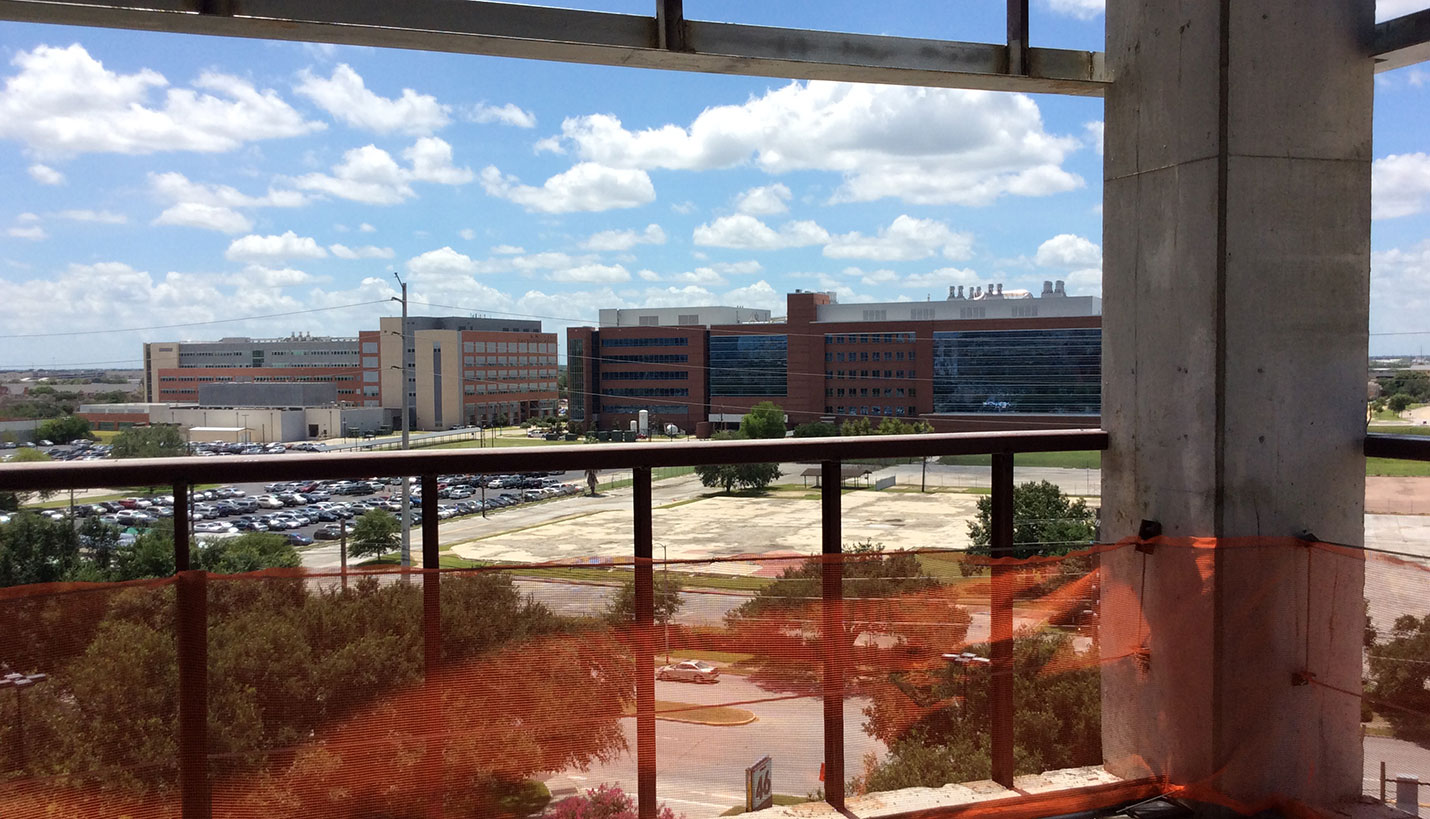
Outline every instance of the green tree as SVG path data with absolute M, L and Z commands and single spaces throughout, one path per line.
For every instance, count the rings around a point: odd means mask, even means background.
M 82 561 L 79 537 L 68 522 L 59 523 L 32 513 L 19 513 L 11 522 L 0 527 L 0 586 L 13 586 L 66 580 Z
M 350 556 L 359 557 L 370 555 L 379 555 L 393 551 L 399 547 L 401 525 L 395 516 L 383 510 L 373 509 L 356 518 L 348 547 Z
M 784 438 L 786 433 L 784 409 L 771 401 L 764 401 L 756 404 L 741 419 L 739 430 L 743 438 L 751 439 Z
M 930 637 L 930 632 L 913 623 L 932 625 L 937 633 L 930 641 L 945 645 L 960 645 L 972 620 L 950 591 L 930 596 L 941 584 L 924 569 L 916 554 L 902 551 L 883 553 L 881 544 L 865 541 L 845 548 L 842 564 L 842 587 L 845 600 L 845 613 L 842 638 L 846 649 L 853 646 L 863 634 L 890 634 L 902 638 Z M 784 570 L 778 578 L 726 615 L 726 624 L 735 629 L 752 628 L 767 634 L 804 633 L 812 622 L 817 624 L 823 591 L 823 559 L 815 556 Z
M 1390 721 L 1397 737 L 1424 742 L 1430 736 L 1430 691 L 1426 687 L 1430 680 L 1430 614 L 1420 618 L 1411 615 L 1402 615 L 1395 620 L 1389 633 L 1383 641 L 1373 644 L 1369 657 L 1369 692 L 1375 700 L 1372 704 L 1386 706 L 1377 710 Z
M 1399 413 L 1407 409 L 1414 399 L 1409 394 L 1402 392 L 1391 395 L 1386 401 L 1386 405 L 1392 412 Z
M 76 440 L 89 438 L 91 433 L 90 423 L 85 419 L 74 415 L 70 415 L 48 420 L 38 426 L 36 434 L 38 438 L 53 441 L 57 443 L 68 443 Z
M 889 754 L 881 761 L 871 755 L 864 760 L 864 772 L 851 782 L 851 790 L 857 793 L 973 781 L 990 778 L 989 725 L 989 676 L 986 668 L 945 664 L 933 669 L 895 673 L 887 685 L 877 687 L 865 711 L 865 731 L 888 744 Z M 1096 664 L 1080 661 L 1071 635 L 1051 629 L 1024 629 L 1014 639 L 1014 699 L 1015 773 L 1019 775 L 1101 763 L 1100 677 Z M 920 706 L 922 715 L 907 723 L 910 701 Z M 987 644 L 970 646 L 971 652 L 988 657 Z
M 179 456 L 187 454 L 187 445 L 177 425 L 157 424 L 155 425 L 130 427 L 121 431 L 114 439 L 112 453 L 117 458 L 142 458 Z
M 1414 401 L 1423 401 L 1430 400 L 1430 374 L 1420 371 L 1402 370 L 1396 372 L 1382 382 L 1384 394 L 1393 396 L 1402 393 L 1407 395 Z
M 870 421 L 867 417 L 861 416 L 845 420 L 840 427 L 840 434 L 844 436 L 853 436 L 873 434 L 873 427 Z
M 920 420 L 911 421 L 893 417 L 885 416 L 874 433 L 882 435 L 928 434 L 933 432 L 932 426 L 927 422 Z
M 38 500 L 42 500 L 53 495 L 53 491 L 46 491 L 26 492 L 0 493 L 0 508 L 19 509 L 22 505 Z M 27 447 L 15 451 L 10 457 L 8 463 L 35 463 L 52 461 L 52 457 L 41 449 Z
M 798 438 L 829 437 L 839 436 L 839 428 L 834 424 L 822 421 L 800 424 L 793 429 L 793 437 Z
M 270 568 L 296 568 L 301 566 L 301 559 L 295 547 L 283 535 L 261 532 L 250 532 L 234 537 L 211 541 L 196 551 L 192 566 L 216 574 L 238 574 Z
M 1025 483 L 1015 486 L 1013 496 L 1014 514 L 1013 553 L 1007 556 L 1023 558 L 1045 555 L 1061 555 L 1091 544 L 1096 536 L 1096 512 L 1081 499 L 1073 501 L 1054 484 L 1047 481 Z M 968 550 L 971 554 L 990 555 L 992 500 L 986 496 L 978 500 L 976 518 L 967 524 L 972 544 Z
M 684 605 L 679 578 L 666 572 L 657 572 L 654 577 L 654 614 L 655 622 L 663 625 L 669 622 Z M 614 625 L 630 624 L 635 622 L 635 586 L 633 577 L 626 579 L 608 603 L 606 617 Z
M 733 464 L 703 465 L 695 467 L 695 473 L 703 485 L 709 487 L 721 487 L 728 495 L 734 488 L 762 490 L 782 475 L 776 463 L 743 463 Z M 721 431 L 712 435 L 712 440 L 738 440 L 746 438 L 741 432 Z

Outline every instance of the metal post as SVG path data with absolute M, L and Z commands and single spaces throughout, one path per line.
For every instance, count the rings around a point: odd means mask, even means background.
M 173 486 L 174 506 L 174 559 L 176 571 L 176 649 L 178 669 L 179 777 L 181 796 L 183 819 L 208 819 L 211 813 L 207 751 L 207 603 L 206 572 L 189 570 L 191 553 L 189 507 L 191 493 L 188 484 L 179 483 Z
M 683 51 L 687 50 L 683 12 L 683 0 L 657 0 L 657 48 L 675 51 Z
M 401 360 L 402 424 L 401 447 L 404 451 L 409 449 L 411 416 L 409 377 L 414 362 L 410 362 L 408 356 L 408 334 L 409 330 L 407 284 L 393 272 L 401 288 L 401 297 L 393 299 L 400 301 L 402 306 L 401 347 Z M 408 476 L 402 476 L 401 491 L 401 567 L 406 568 L 411 567 L 411 491 Z
M 1029 41 L 1029 0 L 1007 0 L 1007 17 L 1008 73 L 1015 75 L 1028 75 L 1027 56 Z
M 18 749 L 19 767 L 22 777 L 28 773 L 28 760 L 24 734 L 23 709 L 23 699 L 21 686 L 15 684 L 16 704 L 17 743 Z
M 669 612 L 668 607 L 663 607 L 664 614 L 663 618 L 665 658 L 665 664 L 670 665 Z M 661 546 L 663 554 L 663 580 L 664 588 L 662 593 L 669 594 L 671 589 L 669 579 L 668 548 L 662 542 Z
M 345 592 L 348 587 L 348 564 L 347 541 L 347 519 L 340 517 L 339 521 L 340 533 L 340 554 L 341 576 L 341 587 Z
M 1387 786 L 1387 764 L 1383 759 L 1380 763 L 1380 800 L 1383 805 L 1386 801 L 1387 793 L 1386 784 Z
M 638 819 L 654 819 L 657 810 L 656 778 L 655 693 L 652 635 L 654 615 L 652 505 L 651 492 L 651 471 L 648 466 L 633 467 L 634 593 L 636 629 L 637 761 L 638 787 Z
M 845 647 L 842 596 L 841 465 L 840 461 L 823 461 L 821 469 L 823 652 L 823 709 L 824 723 L 825 799 L 830 806 L 838 810 L 844 810 L 844 725 L 843 712 Z
M 1013 698 L 1013 569 L 998 564 L 997 559 L 1013 556 L 1014 476 L 1014 456 L 1010 453 L 995 453 L 992 457 L 991 531 L 990 552 L 993 558 L 990 607 L 990 698 L 992 779 L 1007 788 L 1012 788 L 1014 775 Z
M 440 819 L 443 813 L 443 723 L 441 685 L 442 651 L 439 539 L 438 530 L 439 518 L 435 511 L 438 492 L 436 474 L 423 474 L 420 478 L 423 501 L 422 532 L 423 629 L 424 643 L 424 720 L 426 724 L 425 757 L 422 773 L 427 804 L 427 819 Z

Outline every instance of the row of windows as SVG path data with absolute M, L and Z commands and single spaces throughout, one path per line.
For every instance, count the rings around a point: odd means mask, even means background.
M 650 338 L 619 338 L 601 339 L 602 348 L 619 347 L 645 347 L 654 346 L 658 347 L 681 346 L 689 346 L 689 337 L 652 337 Z
M 515 356 L 500 355 L 488 356 L 484 355 L 478 356 L 467 355 L 462 358 L 465 366 L 517 366 L 556 365 L 556 356 Z
M 869 370 L 863 369 L 857 370 L 825 370 L 826 379 L 882 378 L 887 379 L 896 378 L 900 379 L 907 378 L 916 378 L 916 373 L 912 370 Z
M 712 336 L 709 340 L 710 360 L 709 375 L 711 396 L 785 396 L 787 392 L 787 374 L 788 360 L 787 339 L 786 335 L 743 335 L 739 336 Z
M 915 339 L 915 333 L 909 332 L 897 332 L 895 333 L 865 333 L 843 334 L 825 334 L 825 344 L 886 343 L 913 343 Z
M 861 351 L 857 352 L 851 351 L 847 355 L 842 352 L 826 352 L 826 362 L 853 362 L 858 361 L 862 362 L 873 361 L 906 361 L 905 351 Z M 907 360 L 912 361 L 916 360 L 916 352 L 911 350 L 907 355 Z
M 601 376 L 603 380 L 688 380 L 689 375 L 688 371 L 682 370 L 675 371 L 663 370 L 653 371 L 617 371 L 603 372 Z
M 463 353 L 556 353 L 556 344 L 548 342 L 463 342 Z
M 857 415 L 890 416 L 900 417 L 905 415 L 912 416 L 918 413 L 914 406 L 882 406 L 875 405 L 845 406 L 841 405 L 836 407 L 826 405 L 825 412 L 830 414 L 847 415 Z
M 615 355 L 605 357 L 607 361 L 617 362 L 665 364 L 688 363 L 689 358 L 688 354 L 648 354 L 646 355 Z M 584 354 L 576 352 L 575 341 L 573 341 L 572 356 L 572 365 L 575 366 L 576 361 L 575 357 Z
M 518 393 L 527 392 L 555 392 L 557 388 L 556 382 L 521 382 L 518 383 L 475 384 L 469 383 L 464 385 L 464 392 L 468 395 L 476 395 L 514 392 Z
M 689 397 L 689 388 L 616 388 L 605 390 L 606 394 L 621 397 Z
M 584 364 L 585 350 L 585 340 L 581 338 L 570 338 L 568 344 L 568 383 L 577 387 L 570 391 L 568 406 L 568 417 L 574 421 L 584 421 L 586 417 L 585 396 L 584 390 L 585 382 Z
M 881 388 L 873 388 L 847 388 L 848 397 L 904 397 L 917 398 L 917 388 Z M 846 397 L 846 388 L 826 388 L 826 397 L 836 397 L 841 398 Z
M 1100 373 L 1101 331 L 1097 329 L 1063 329 L 1053 330 L 934 332 L 933 387 L 933 411 L 938 412 L 1014 412 L 1056 414 L 1097 414 L 1100 410 Z
M 554 378 L 558 375 L 555 369 L 541 369 L 479 370 L 464 370 L 465 379 L 486 380 L 513 380 L 539 378 Z
M 305 375 L 283 376 L 241 376 L 245 381 L 237 381 L 235 376 L 220 376 L 216 375 L 202 376 L 160 376 L 160 382 L 233 383 L 245 383 L 250 382 L 261 383 L 310 382 L 329 382 L 352 381 L 356 379 L 356 374 L 309 376 Z
M 683 405 L 671 405 L 639 404 L 629 405 L 602 403 L 602 411 L 611 414 L 638 414 L 641 410 L 645 410 L 652 415 L 663 415 L 688 414 L 689 408 Z

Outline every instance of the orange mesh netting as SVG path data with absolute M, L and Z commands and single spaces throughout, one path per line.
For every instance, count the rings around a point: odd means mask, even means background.
M 1109 724 L 1155 725 L 1166 717 L 1137 702 L 1108 701 L 1108 674 L 1142 675 L 1200 650 L 1160 645 L 1144 612 L 1149 593 L 1170 593 L 1148 580 L 1140 565 L 1180 551 L 1186 568 L 1176 586 L 1193 618 L 1217 585 L 1218 561 L 1233 553 L 1284 562 L 1273 588 L 1243 597 L 1226 616 L 1293 599 L 1310 608 L 1314 579 L 1338 562 L 1364 563 L 1376 636 L 1365 639 L 1369 695 L 1320 666 L 1319 635 L 1307 634 L 1306 683 L 1367 714 L 1371 725 L 1410 747 L 1430 729 L 1430 609 L 1425 561 L 1289 539 L 1228 542 L 1161 539 L 1093 547 L 1056 558 L 990 561 L 952 552 L 851 551 L 840 557 L 740 557 L 781 567 L 762 591 L 688 587 L 666 623 L 661 562 L 654 563 L 656 623 L 645 629 L 634 622 L 630 564 L 604 564 L 610 580 L 573 578 L 572 564 L 336 576 L 285 570 L 199 579 L 205 648 L 207 732 L 203 748 L 214 817 L 521 817 L 602 785 L 602 798 L 634 800 L 639 787 L 637 710 L 654 710 L 656 794 L 676 815 L 707 816 L 744 803 L 745 768 L 770 755 L 777 794 L 817 798 L 825 787 L 825 697 L 842 702 L 846 785 L 850 795 L 985 780 L 992 776 L 993 604 L 999 583 L 1011 598 L 1014 768 L 1019 776 L 1078 769 L 1024 792 L 1114 782 L 1105 765 L 1124 777 L 1161 777 L 1185 795 L 1250 811 L 1265 807 L 1218 798 L 1213 781 L 1179 782 L 1163 762 L 1105 744 Z M 0 673 L 47 674 L 45 680 L 0 695 L 0 817 L 178 817 L 181 803 L 180 679 L 187 662 L 176 635 L 181 582 L 168 579 L 124 584 L 49 584 L 0 589 Z M 826 609 L 821 576 L 832 559 L 842 574 L 842 604 Z M 657 676 L 652 703 L 637 702 L 643 653 Z M 674 572 L 709 570 L 719 561 L 670 561 Z M 1047 814 L 1087 802 L 1039 800 Z M 833 690 L 826 685 L 830 668 L 843 670 Z M 999 800 L 986 813 L 1013 811 Z

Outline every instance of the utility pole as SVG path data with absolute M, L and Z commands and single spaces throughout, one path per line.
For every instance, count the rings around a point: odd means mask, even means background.
M 411 368 L 408 357 L 408 309 L 407 286 L 394 270 L 393 275 L 401 287 L 401 298 L 393 297 L 393 301 L 400 301 L 402 307 L 401 348 L 402 376 L 401 380 L 402 404 L 401 416 L 402 420 L 401 448 L 405 451 L 409 449 L 410 433 L 410 402 L 409 375 Z M 411 489 L 408 475 L 401 476 L 401 565 L 404 569 L 411 566 Z

